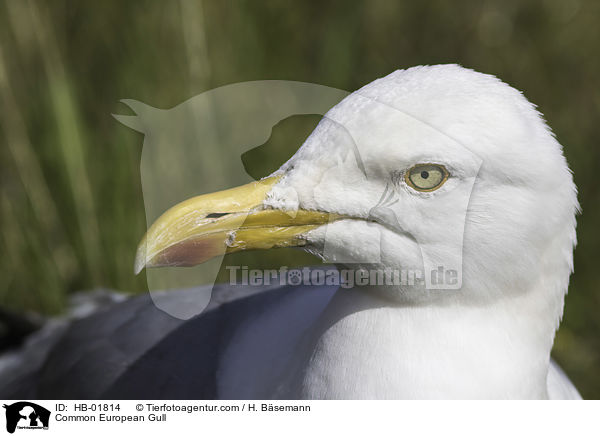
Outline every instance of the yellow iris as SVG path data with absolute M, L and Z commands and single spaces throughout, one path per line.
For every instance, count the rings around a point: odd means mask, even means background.
M 414 189 L 419 191 L 426 192 L 433 191 L 441 187 L 448 178 L 449 174 L 445 167 L 443 165 L 433 164 L 417 164 L 408 170 L 405 174 L 405 180 L 408 185 Z

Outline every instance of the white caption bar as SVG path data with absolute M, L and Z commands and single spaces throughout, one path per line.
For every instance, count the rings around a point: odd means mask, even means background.
M 4 409 L 2 414 L 0 434 L 31 435 L 115 435 L 141 433 L 146 435 L 193 434 L 295 435 L 320 434 L 359 434 L 368 436 L 389 434 L 406 435 L 510 435 L 556 434 L 597 435 L 599 430 L 600 403 L 595 401 L 575 402 L 459 401 L 455 402 L 431 401 L 198 401 L 3 401 Z

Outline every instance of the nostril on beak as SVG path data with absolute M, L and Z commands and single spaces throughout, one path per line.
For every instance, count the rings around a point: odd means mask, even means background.
M 207 215 L 206 214 L 206 218 L 219 218 L 223 216 L 231 214 L 228 212 L 224 213 L 211 213 Z

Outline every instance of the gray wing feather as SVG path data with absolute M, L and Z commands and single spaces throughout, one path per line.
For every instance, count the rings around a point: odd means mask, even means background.
M 214 398 L 215 391 L 214 380 L 219 351 L 229 332 L 251 312 L 252 305 L 260 298 L 262 304 L 275 297 L 270 294 L 279 294 L 275 286 L 253 287 L 234 287 L 217 285 L 207 309 L 200 315 L 189 320 L 177 319 L 158 309 L 153 299 L 172 305 L 185 304 L 207 291 L 207 287 L 152 294 L 152 298 L 147 294 L 105 307 L 86 317 L 72 321 L 63 319 L 50 323 L 32 336 L 23 348 L 0 357 L 0 397 L 8 399 L 17 398 L 42 399 L 157 398 Z

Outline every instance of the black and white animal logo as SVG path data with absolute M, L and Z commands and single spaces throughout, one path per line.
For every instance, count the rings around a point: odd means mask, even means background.
M 6 419 L 6 430 L 10 433 L 14 433 L 17 428 L 22 429 L 47 429 L 49 425 L 49 421 L 51 413 L 50 411 L 43 407 L 31 402 L 22 401 L 8 405 L 4 404 Z

